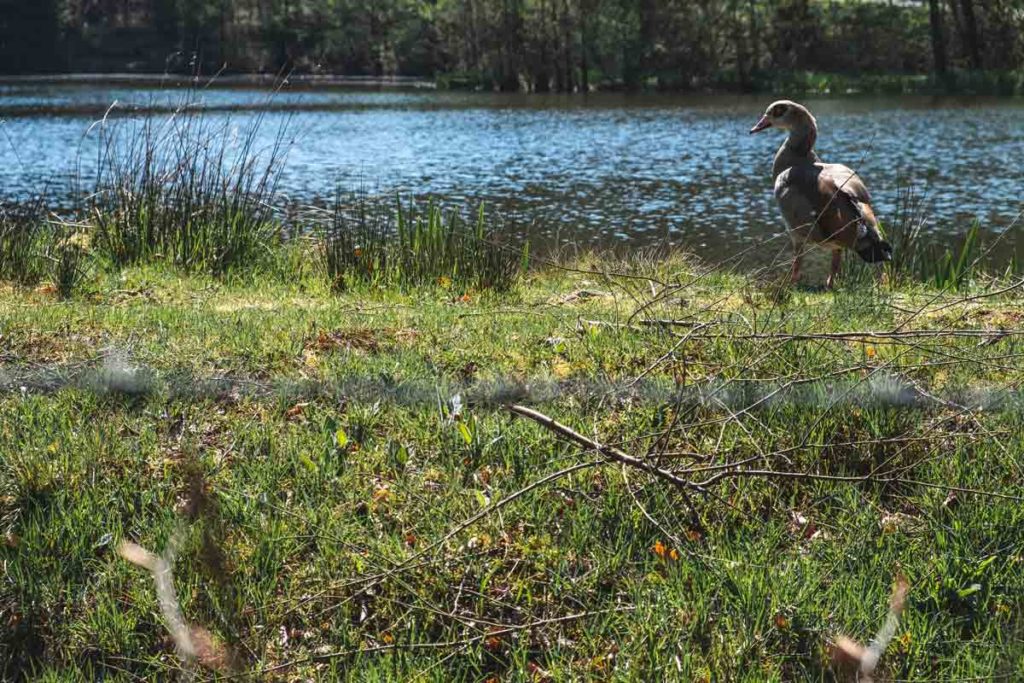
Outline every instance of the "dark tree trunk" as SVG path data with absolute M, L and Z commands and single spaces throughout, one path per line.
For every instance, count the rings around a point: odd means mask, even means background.
M 641 47 L 643 58 L 641 69 L 645 77 L 649 76 L 661 68 L 654 49 L 658 42 L 659 34 L 658 13 L 659 2 L 655 0 L 641 0 L 640 5 Z
M 747 90 L 750 86 L 750 57 L 749 53 L 750 39 L 744 30 L 742 13 L 738 3 L 732 8 L 731 17 L 733 25 L 733 36 L 738 80 L 741 88 Z
M 937 76 L 944 76 L 947 72 L 948 68 L 943 24 L 942 9 L 938 0 L 928 0 L 929 4 L 929 12 L 934 71 Z
M 750 40 L 750 47 L 752 56 L 751 63 L 751 69 L 756 72 L 759 68 L 760 62 L 759 56 L 761 53 L 761 41 L 757 15 L 757 5 L 756 0 L 749 0 L 748 5 Z
M 575 81 L 573 71 L 572 46 L 573 46 L 572 31 L 572 24 L 570 10 L 568 0 L 563 0 L 562 5 L 562 31 L 563 53 L 564 87 L 564 92 L 572 92 L 575 88 Z
M 976 69 L 981 69 L 983 65 L 980 50 L 973 0 L 960 0 L 963 14 L 964 24 L 964 30 L 965 48 L 970 60 L 971 68 Z
M 591 9 L 588 2 L 583 2 L 579 3 L 580 17 L 580 88 L 583 93 L 589 92 L 590 85 L 589 80 L 589 73 L 588 54 L 590 47 L 589 22 L 588 21 Z
M 523 50 L 519 3 L 512 0 L 503 0 L 502 13 L 501 67 L 499 87 L 502 91 L 510 92 L 519 90 L 520 60 Z

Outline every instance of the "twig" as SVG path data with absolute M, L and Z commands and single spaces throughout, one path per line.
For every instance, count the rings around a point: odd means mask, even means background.
M 866 342 L 877 339 L 952 338 L 960 337 L 969 338 L 988 338 L 998 334 L 1004 337 L 1024 335 L 1024 329 L 988 330 L 957 330 L 942 329 L 938 330 L 877 331 L 851 331 L 827 333 L 760 333 L 736 335 L 721 334 L 709 335 L 697 335 L 701 339 L 723 339 L 736 341 L 749 340 L 804 341 L 819 340 L 859 341 Z
M 351 656 L 399 650 L 434 649 L 461 648 L 491 638 L 559 623 L 579 620 L 603 614 L 632 611 L 636 608 L 632 606 L 624 606 L 609 609 L 577 613 L 553 618 L 536 620 L 528 623 L 490 631 L 467 639 L 424 643 L 398 643 L 319 654 L 311 655 L 302 659 L 287 662 L 256 671 L 251 675 L 261 675 L 278 671 L 302 664 L 327 661 Z
M 549 430 L 570 441 L 589 450 L 595 451 L 603 455 L 607 458 L 641 470 L 666 481 L 684 490 L 693 489 L 704 492 L 703 487 L 681 478 L 670 472 L 634 457 L 614 447 L 600 444 L 586 437 L 572 429 L 535 410 L 519 405 L 509 405 L 508 410 L 513 413 L 532 420 Z

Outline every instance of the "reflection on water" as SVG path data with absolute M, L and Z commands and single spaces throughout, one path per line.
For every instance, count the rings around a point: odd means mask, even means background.
M 194 96 L 194 105 L 242 130 L 262 111 L 267 146 L 285 122 L 291 146 L 280 189 L 295 202 L 327 197 L 337 187 L 393 194 L 441 197 L 447 202 L 485 202 L 512 223 L 536 236 L 603 246 L 618 242 L 685 245 L 710 259 L 736 253 L 779 233 L 782 225 L 771 192 L 770 166 L 781 137 L 770 131 L 754 137 L 746 133 L 770 97 L 617 95 L 580 97 L 408 91 L 285 90 L 269 97 L 264 90 L 211 89 Z M 819 152 L 824 159 L 853 165 L 865 177 L 883 219 L 892 212 L 899 182 L 911 182 L 927 195 L 932 228 L 941 235 L 960 234 L 975 217 L 995 230 L 1007 227 L 1024 207 L 1024 102 L 1018 100 L 905 98 L 805 100 L 820 122 Z M 7 197 L 26 197 L 47 187 L 51 195 L 67 194 L 76 174 L 89 181 L 95 156 L 95 133 L 85 132 L 117 100 L 121 111 L 162 116 L 182 102 L 182 90 L 21 83 L 0 85 L 0 191 Z

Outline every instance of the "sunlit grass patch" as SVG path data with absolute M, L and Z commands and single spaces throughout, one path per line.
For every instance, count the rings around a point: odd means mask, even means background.
M 5 675 L 89 679 L 103 676 L 169 677 L 192 666 L 202 675 L 458 680 L 573 678 L 660 679 L 801 680 L 833 677 L 833 647 L 842 636 L 865 644 L 879 631 L 898 575 L 911 585 L 896 634 L 881 656 L 877 677 L 945 679 L 1019 673 L 1021 496 L 1017 455 L 1023 446 L 1018 292 L 975 287 L 964 294 L 918 284 L 791 292 L 783 298 L 762 281 L 703 269 L 685 258 L 624 263 L 591 258 L 537 266 L 505 293 L 366 284 L 334 292 L 315 268 L 294 279 L 276 275 L 187 273 L 159 261 L 93 274 L 90 295 L 62 302 L 53 294 L 11 287 L 0 302 L 0 554 L 8 579 L 0 591 L 0 655 Z M 124 540 L 158 555 L 176 547 L 172 576 L 180 614 L 218 657 L 183 657 L 170 638 L 152 577 L 116 554 Z M 512 401 L 528 405 L 586 437 L 705 486 L 683 491 L 640 469 L 625 467 L 502 408 Z

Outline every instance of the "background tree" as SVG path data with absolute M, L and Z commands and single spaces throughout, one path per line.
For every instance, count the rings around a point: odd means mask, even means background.
M 1005 73 L 1024 68 L 1024 17 L 1019 0 L 931 0 L 916 2 L 805 0 L 373 0 L 0 0 L 0 71 L 23 72 L 48 70 L 214 72 L 220 69 L 241 72 L 288 70 L 374 76 L 404 75 L 440 78 L 452 85 L 502 90 L 585 91 L 595 87 L 689 89 L 725 87 L 747 90 L 808 71 L 835 74 L 944 74 L 983 67 Z M 998 76 L 1010 84 L 1020 77 Z

